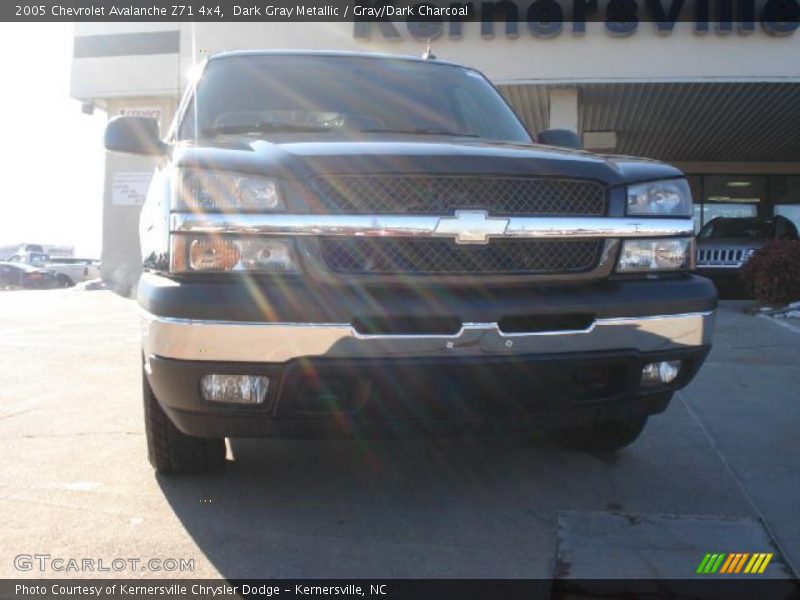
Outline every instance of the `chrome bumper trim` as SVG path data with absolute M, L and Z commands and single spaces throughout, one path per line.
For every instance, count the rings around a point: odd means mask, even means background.
M 328 215 L 306 214 L 199 214 L 175 213 L 171 215 L 171 232 L 176 233 L 213 233 L 312 236 L 420 237 L 447 237 L 463 243 L 484 243 L 490 238 L 559 239 L 580 238 L 638 238 L 693 235 L 693 220 L 681 218 L 586 217 L 515 217 L 501 218 L 476 214 L 482 211 L 456 211 L 470 215 L 462 224 L 457 221 L 464 217 L 413 215 Z
M 143 311 L 143 347 L 146 355 L 186 360 L 201 360 L 235 362 L 263 362 L 278 363 L 302 357 L 360 358 L 383 357 L 431 357 L 493 355 L 546 354 L 630 349 L 642 352 L 650 352 L 698 346 L 710 343 L 714 324 L 714 312 L 708 312 L 629 318 L 598 319 L 586 330 L 504 334 L 495 323 L 465 323 L 457 334 L 449 335 L 361 335 L 349 323 L 283 323 L 204 321 L 158 317 Z

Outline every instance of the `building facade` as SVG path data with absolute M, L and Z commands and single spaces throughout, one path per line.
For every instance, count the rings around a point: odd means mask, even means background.
M 155 116 L 166 129 L 194 67 L 207 55 L 224 50 L 273 48 L 365 51 L 421 55 L 429 42 L 436 57 L 478 68 L 498 86 L 532 133 L 554 126 L 578 131 L 587 149 L 605 153 L 637 155 L 667 161 L 685 170 L 693 189 L 697 228 L 715 216 L 784 215 L 800 223 L 800 31 L 767 23 L 716 23 L 676 22 L 672 26 L 643 22 L 623 34 L 604 23 L 561 23 L 557 29 L 541 30 L 522 22 L 442 22 L 427 24 L 404 22 L 390 23 L 304 22 L 222 23 L 76 23 L 71 96 L 112 116 L 127 114 Z M 103 252 L 104 277 L 131 286 L 139 273 L 138 216 L 153 164 L 153 159 L 110 154 L 106 155 Z

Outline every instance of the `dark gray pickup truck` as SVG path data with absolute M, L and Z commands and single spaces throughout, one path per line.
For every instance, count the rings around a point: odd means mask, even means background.
M 229 52 L 211 57 L 187 92 L 164 138 L 153 121 L 129 116 L 111 120 L 105 136 L 108 150 L 161 156 L 140 221 L 145 272 L 137 291 L 143 315 L 143 376 L 146 429 L 151 463 L 163 473 L 199 472 L 224 463 L 224 437 L 402 436 L 423 434 L 525 432 L 542 428 L 566 446 L 593 451 L 613 451 L 634 441 L 650 415 L 664 410 L 675 390 L 690 382 L 709 351 L 716 301 L 713 284 L 690 273 L 694 258 L 691 192 L 680 170 L 657 162 L 626 157 L 601 157 L 575 149 L 577 138 L 568 132 L 547 130 L 534 139 L 488 80 L 476 70 L 438 61 L 390 56 L 315 52 Z

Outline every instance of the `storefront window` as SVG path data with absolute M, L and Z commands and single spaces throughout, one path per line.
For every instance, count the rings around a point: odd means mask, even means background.
M 693 214 L 696 234 L 705 224 L 718 217 L 743 218 L 760 216 L 780 215 L 792 221 L 796 227 L 800 230 L 800 175 L 779 175 L 767 176 L 745 175 L 687 175 L 695 204 Z
M 703 217 L 702 219 L 703 211 L 703 207 L 701 203 L 695 203 L 693 209 L 694 229 L 695 235 L 702 228 L 703 224 Z
M 766 201 L 767 192 L 766 177 L 760 176 L 726 175 L 708 175 L 703 178 L 705 202 L 712 202 L 732 204 L 757 204 Z
M 782 216 L 792 221 L 796 227 L 800 230 L 800 203 L 795 205 L 776 205 L 774 214 Z
M 687 175 L 687 181 L 688 181 L 694 202 L 693 212 L 694 226 L 695 233 L 697 233 L 701 228 L 703 224 L 702 215 L 702 176 L 698 175 Z
M 741 218 L 757 216 L 757 209 L 756 205 L 748 204 L 720 203 L 706 203 L 703 209 L 703 216 L 704 224 L 718 217 L 728 217 Z
M 708 175 L 703 177 L 702 190 L 703 205 L 701 211 L 702 225 L 718 217 L 727 217 L 740 218 L 757 216 L 759 204 L 767 202 L 767 177 L 757 176 L 731 175 Z M 697 228 L 697 211 L 695 211 L 695 225 Z
M 783 216 L 791 220 L 798 229 L 800 229 L 800 176 L 772 176 L 769 180 L 769 188 L 771 199 L 774 204 L 774 214 Z

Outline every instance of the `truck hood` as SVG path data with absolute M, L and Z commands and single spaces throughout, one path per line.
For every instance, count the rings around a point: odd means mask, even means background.
M 378 139 L 319 139 L 319 135 L 294 134 L 283 136 L 270 136 L 269 140 L 246 136 L 228 136 L 217 138 L 212 142 L 182 142 L 174 147 L 174 163 L 179 166 L 227 170 L 278 177 L 301 179 L 323 174 L 413 173 L 564 177 L 594 179 L 611 186 L 634 182 L 683 176 L 678 169 L 655 161 L 621 156 L 604 156 L 578 151 L 533 144 L 498 143 L 472 139 L 432 136 L 382 136 Z

